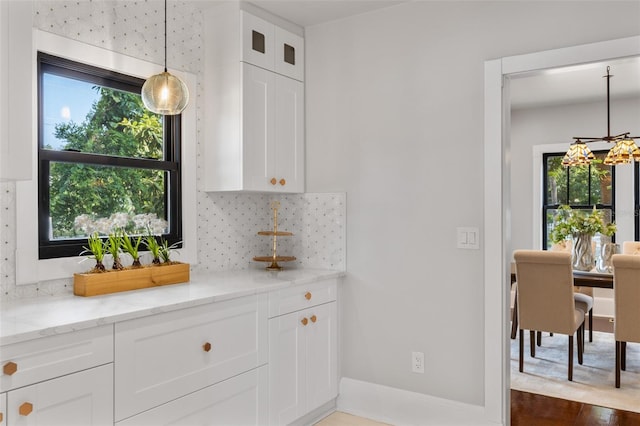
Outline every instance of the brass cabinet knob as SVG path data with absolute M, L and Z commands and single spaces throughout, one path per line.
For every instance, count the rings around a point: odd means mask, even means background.
M 308 300 L 310 300 L 312 296 L 313 295 L 309 292 L 308 292 L 303 296 Z
M 18 411 L 21 416 L 28 416 L 33 410 L 33 405 L 27 401 L 19 406 L 19 410 Z
M 270 182 L 272 185 L 276 185 L 277 181 L 275 177 L 271 179 Z
M 11 362 L 7 362 L 3 367 L 3 373 L 6 375 L 12 375 L 17 371 L 18 367 L 16 363 L 9 361 Z
M 313 314 L 310 318 L 311 322 L 315 323 L 317 321 L 317 317 L 314 315 Z
M 279 182 L 281 186 L 284 186 L 286 183 L 286 181 L 283 177 Z
M 207 342 L 203 345 L 203 349 L 205 352 L 209 352 L 211 350 L 212 346 L 209 342 Z
M 308 320 L 306 317 L 302 319 L 301 322 L 305 327 L 308 323 Z

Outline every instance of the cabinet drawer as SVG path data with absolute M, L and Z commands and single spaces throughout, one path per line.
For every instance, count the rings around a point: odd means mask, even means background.
M 320 282 L 296 285 L 292 287 L 269 293 L 269 316 L 270 318 L 332 301 L 336 301 L 337 280 L 333 279 Z
M 52 336 L 44 337 L 29 341 L 4 346 L 0 348 L 0 364 L 4 367 L 0 378 L 0 391 L 5 391 L 32 384 L 113 361 L 113 325 L 105 326 Z
M 108 426 L 113 425 L 113 363 L 101 366 L 18 389 L 8 393 L 8 414 L 12 425 L 85 426 Z M 28 403 L 30 411 L 25 415 L 18 414 Z
M 266 424 L 268 412 L 267 403 L 267 365 L 255 369 L 170 402 L 148 411 L 116 423 L 117 426 L 153 426 L 176 425 L 226 426 L 239 425 L 245 426 Z
M 260 295 L 226 301 L 152 316 L 115 324 L 115 369 L 116 421 L 126 418 L 256 367 L 266 363 L 268 344 L 267 340 L 266 295 Z

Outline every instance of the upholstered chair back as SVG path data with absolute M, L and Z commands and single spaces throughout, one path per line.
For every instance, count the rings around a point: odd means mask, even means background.
M 522 329 L 546 331 L 560 334 L 571 335 L 575 332 L 578 312 L 575 308 L 571 259 L 571 254 L 567 252 L 535 250 L 517 250 L 514 255 L 518 285 L 518 304 L 519 324 Z
M 624 241 L 623 244 L 622 250 L 622 254 L 635 255 L 640 255 L 640 242 L 636 241 Z
M 614 269 L 614 309 L 615 315 L 614 328 L 615 340 L 625 342 L 640 342 L 640 256 L 636 255 L 620 254 L 615 254 L 612 258 Z

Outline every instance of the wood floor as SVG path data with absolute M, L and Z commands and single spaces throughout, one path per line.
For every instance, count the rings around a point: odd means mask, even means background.
M 613 425 L 625 426 L 640 425 L 640 413 L 612 409 L 561 399 L 521 391 L 511 390 L 511 426 L 556 426 L 573 425 L 577 426 L 596 425 L 600 426 Z
M 640 413 L 612 409 L 525 392 L 511 390 L 511 426 L 518 426 L 640 426 Z M 388 426 L 386 424 L 340 412 L 335 412 L 315 425 L 318 426 Z

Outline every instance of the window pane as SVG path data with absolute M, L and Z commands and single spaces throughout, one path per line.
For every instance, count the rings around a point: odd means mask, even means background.
M 589 165 L 583 166 L 574 166 L 567 168 L 569 172 L 569 181 L 568 204 L 571 205 L 590 205 L 589 198 L 589 183 L 590 185 L 589 176 Z
M 546 205 L 566 204 L 567 202 L 566 196 L 567 192 L 567 188 L 566 186 L 568 169 L 562 165 L 562 157 L 558 156 L 549 156 L 547 159 L 547 178 L 548 184 L 546 190 Z
M 87 153 L 111 155 L 138 158 L 147 158 L 164 159 L 162 117 L 145 109 L 139 93 L 133 93 L 101 86 L 72 78 L 45 72 L 42 76 L 43 133 L 41 143 L 44 148 L 55 150 L 75 150 Z
M 148 223 L 156 234 L 168 232 L 166 222 L 158 222 L 168 216 L 165 207 L 165 187 L 167 180 L 166 172 L 155 170 L 114 167 L 52 162 L 50 176 L 50 236 L 53 240 L 85 236 L 95 231 L 105 234 L 116 228 L 124 228 L 128 233 L 144 232 Z M 142 217 L 137 215 L 152 215 Z
M 612 170 L 611 166 L 608 166 L 603 163 L 605 156 L 607 155 L 600 153 L 596 155 L 596 160 L 592 162 L 591 167 L 592 190 L 591 197 L 591 204 L 599 204 L 610 205 L 612 202 Z

